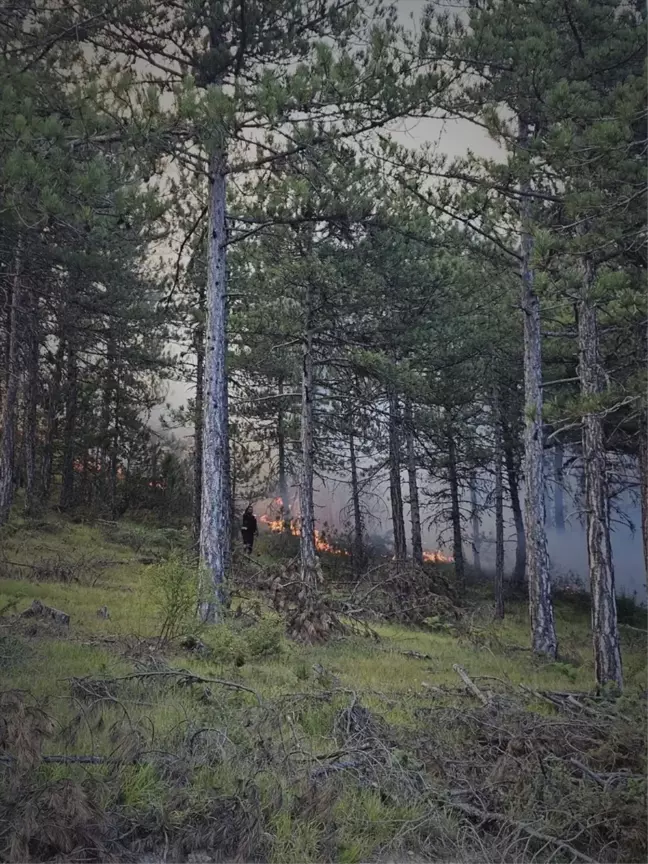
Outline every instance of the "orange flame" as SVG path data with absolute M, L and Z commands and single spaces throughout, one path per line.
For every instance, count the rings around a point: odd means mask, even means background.
M 315 528 L 315 546 L 318 551 L 338 555 L 348 555 L 348 551 L 338 548 L 327 540 L 325 534 Z M 273 518 L 267 514 L 260 515 L 260 521 L 274 533 L 283 533 L 285 525 L 285 520 L 281 518 Z M 445 555 L 439 551 L 427 551 L 423 551 L 423 560 L 428 563 L 453 563 L 453 557 Z M 288 521 L 288 526 L 291 536 L 301 537 L 301 522 L 299 517 Z M 275 498 L 273 502 L 273 508 L 282 509 L 282 498 Z
M 454 559 L 452 556 L 447 556 L 439 551 L 429 551 L 425 550 L 423 553 L 423 561 L 430 563 L 452 563 Z
M 348 555 L 347 551 L 337 548 L 327 540 L 325 534 L 315 528 L 314 536 L 316 549 L 321 552 L 325 552 L 338 555 Z M 265 514 L 260 516 L 260 521 L 266 525 L 274 533 L 280 533 L 284 531 L 284 520 L 280 518 L 274 520 Z M 301 525 L 299 519 L 294 519 L 289 522 L 289 529 L 292 536 L 301 536 Z

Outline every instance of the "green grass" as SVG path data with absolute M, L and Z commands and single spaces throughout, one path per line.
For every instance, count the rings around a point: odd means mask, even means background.
M 358 701 L 384 720 L 405 742 L 425 732 L 427 712 L 456 704 L 456 688 L 462 686 L 452 664 L 462 664 L 482 689 L 499 689 L 504 681 L 512 693 L 520 683 L 537 690 L 592 691 L 594 680 L 587 606 L 580 597 L 556 601 L 556 618 L 561 660 L 547 663 L 531 655 L 526 605 L 510 603 L 503 622 L 492 621 L 489 599 L 480 588 L 471 599 L 472 611 L 456 626 L 432 632 L 391 624 L 375 625 L 378 641 L 358 636 L 307 648 L 285 640 L 281 618 L 269 612 L 254 627 L 234 618 L 216 627 L 202 630 L 192 619 L 186 625 L 209 649 L 206 658 L 182 650 L 177 644 L 158 647 L 161 617 L 152 598 L 157 570 L 139 559 L 164 556 L 186 545 L 186 535 L 128 523 L 111 526 L 74 523 L 52 513 L 35 524 L 16 517 L 0 534 L 0 609 L 15 605 L 0 618 L 0 690 L 20 689 L 43 701 L 58 730 L 45 744 L 44 753 L 119 754 L 138 735 L 154 753 L 182 751 L 197 730 L 206 729 L 218 737 L 203 766 L 192 771 L 186 780 L 170 779 L 153 764 L 122 766 L 117 789 L 101 792 L 105 805 L 166 820 L 167 829 L 181 833 L 214 795 L 239 800 L 253 776 L 270 839 L 266 857 L 277 862 L 337 860 L 351 864 L 379 857 L 388 846 L 406 856 L 411 825 L 430 837 L 437 831 L 439 848 L 458 826 L 453 815 L 439 811 L 429 823 L 429 807 L 420 799 L 409 803 L 339 777 L 315 791 L 299 776 L 300 766 L 339 747 L 332 729 L 340 710 Z M 251 694 L 223 689 L 219 685 L 179 686 L 177 680 L 127 682 L 113 701 L 71 700 L 69 678 L 110 678 L 128 675 L 153 656 L 206 678 L 225 678 L 255 689 L 264 703 L 260 710 Z M 646 684 L 646 636 L 631 627 L 621 627 L 626 693 L 619 707 L 638 704 Z M 9 615 L 27 608 L 36 598 L 71 615 L 67 633 L 39 625 L 35 634 L 10 623 Z M 76 582 L 34 581 L 31 564 L 72 561 Z M 40 770 L 50 781 L 68 777 L 108 777 L 107 767 L 46 765 Z M 460 724 L 439 730 L 445 747 L 460 749 L 468 732 Z M 541 701 L 528 706 L 540 714 L 553 714 L 551 707 Z M 624 610 L 625 620 L 641 621 L 635 610 Z M 261 548 L 258 561 L 272 563 L 272 555 Z M 418 757 L 403 750 L 402 759 L 418 765 Z M 430 656 L 427 660 L 404 655 L 407 650 Z M 96 616 L 102 606 L 109 608 L 110 619 Z

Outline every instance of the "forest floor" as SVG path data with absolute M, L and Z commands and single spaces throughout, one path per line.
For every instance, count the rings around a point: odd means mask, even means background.
M 495 622 L 485 587 L 471 589 L 459 617 L 436 617 L 423 630 L 381 620 L 371 620 L 371 635 L 347 634 L 310 648 L 285 639 L 283 621 L 251 593 L 238 592 L 225 623 L 188 634 L 177 625 L 186 595 L 173 578 L 177 552 L 188 544 L 185 532 L 130 523 L 85 523 L 52 515 L 29 522 L 15 516 L 0 536 L 0 860 L 249 861 L 293 862 L 500 861 L 505 862 L 646 861 L 646 613 L 626 603 L 619 604 L 626 686 L 623 697 L 594 695 L 588 608 L 584 597 L 564 595 L 555 599 L 561 661 L 544 663 L 530 653 L 526 606 L 521 599 L 509 601 L 505 621 Z M 69 614 L 69 625 L 38 615 L 22 616 L 35 600 Z M 272 544 L 261 539 L 255 567 L 273 561 Z

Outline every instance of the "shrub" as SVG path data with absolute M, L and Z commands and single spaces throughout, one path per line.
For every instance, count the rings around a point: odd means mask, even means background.
M 198 569 L 196 565 L 176 553 L 172 553 L 168 559 L 147 569 L 147 583 L 148 591 L 159 625 L 159 637 L 161 642 L 168 642 L 196 629 L 196 616 L 199 594 Z

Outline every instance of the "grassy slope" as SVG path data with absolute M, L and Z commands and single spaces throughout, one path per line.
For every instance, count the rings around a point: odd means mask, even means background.
M 579 603 L 561 602 L 556 611 L 562 662 L 549 664 L 536 661 L 530 653 L 526 609 L 520 603 L 511 606 L 503 623 L 491 622 L 486 601 L 475 596 L 474 613 L 458 632 L 422 632 L 395 625 L 378 626 L 379 642 L 359 637 L 308 648 L 287 643 L 279 634 L 280 623 L 269 617 L 254 631 L 239 631 L 234 624 L 200 634 L 213 653 L 208 661 L 185 653 L 166 653 L 165 661 L 203 676 L 232 679 L 255 689 L 266 703 L 283 706 L 280 719 L 266 718 L 269 727 L 255 743 L 239 726 L 241 713 L 253 709 L 253 697 L 212 687 L 198 700 L 195 688 L 137 686 L 128 696 L 128 726 L 150 730 L 151 746 L 171 749 L 187 728 L 227 725 L 226 759 L 194 773 L 182 811 L 199 806 L 206 789 L 232 795 L 249 771 L 253 750 L 266 732 L 271 737 L 285 724 L 294 740 L 290 758 L 310 763 L 313 755 L 336 750 L 332 727 L 337 711 L 357 699 L 392 725 L 411 733 L 421 728 L 421 710 L 432 703 L 451 704 L 439 689 L 460 685 L 452 664 L 461 663 L 483 688 L 491 687 L 486 676 L 540 690 L 591 690 L 593 677 L 587 610 Z M 140 558 L 171 548 L 178 536 L 126 524 L 118 527 L 72 523 L 50 515 L 45 522 L 27 524 L 16 518 L 0 538 L 0 576 L 14 576 L 0 579 L 0 609 L 17 601 L 11 611 L 22 611 L 36 598 L 71 615 L 70 633 L 61 636 L 42 626 L 36 635 L 0 627 L 0 690 L 20 687 L 45 703 L 61 729 L 76 721 L 77 727 L 66 752 L 109 754 L 115 751 L 115 734 L 108 724 L 78 723 L 78 707 L 67 698 L 68 678 L 75 676 L 117 676 L 131 673 L 137 660 L 155 654 L 157 615 L 150 596 L 150 571 Z M 290 771 L 278 781 L 284 796 L 267 819 L 271 841 L 267 856 L 276 861 L 367 860 L 394 841 L 403 825 L 421 818 L 421 804 L 388 803 L 374 790 L 341 786 L 326 807 L 336 823 L 335 851 L 327 850 L 325 821 L 320 814 L 298 815 L 286 803 L 292 795 Z M 118 803 L 134 812 L 147 812 L 164 793 L 159 776 L 147 766 L 132 766 L 122 772 L 119 792 L 106 793 L 106 807 Z M 646 644 L 644 635 L 628 627 L 622 628 L 625 675 L 630 699 L 646 687 Z M 77 582 L 35 581 L 34 566 L 51 567 L 64 561 Z M 50 766 L 41 770 L 49 777 L 80 776 L 78 766 Z M 125 722 L 122 705 L 103 705 L 107 716 L 116 726 Z M 291 694 L 313 694 L 318 690 L 337 690 L 332 699 L 311 701 Z M 45 744 L 45 752 L 66 753 L 64 740 L 58 735 Z M 276 796 L 276 787 L 257 770 L 262 795 Z M 421 652 L 432 660 L 404 656 L 403 651 Z M 96 616 L 104 604 L 110 610 L 109 620 Z M 535 707 L 541 714 L 549 709 L 540 702 Z

